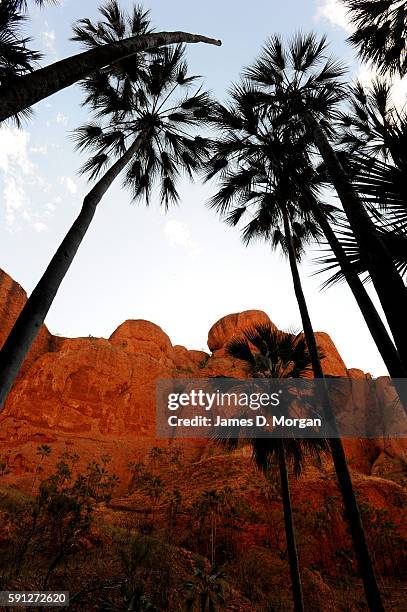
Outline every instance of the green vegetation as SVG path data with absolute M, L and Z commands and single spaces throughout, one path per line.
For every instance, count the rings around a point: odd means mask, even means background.
M 219 484 L 216 488 L 195 490 L 191 486 L 202 467 L 201 463 L 191 464 L 188 473 L 169 462 L 170 453 L 159 453 L 160 465 L 153 462 L 158 451 L 151 452 L 150 467 L 136 461 L 129 468 L 133 481 L 133 492 L 123 498 L 127 509 L 123 516 L 117 477 L 108 467 L 111 462 L 107 455 L 84 466 L 76 453 L 66 453 L 54 459 L 56 465 L 50 476 L 42 479 L 39 471 L 35 497 L 25 495 L 13 487 L 0 487 L 0 582 L 3 587 L 19 589 L 32 587 L 70 590 L 72 610 L 82 610 L 96 604 L 99 610 L 158 610 L 221 610 L 231 604 L 246 609 L 286 611 L 292 605 L 289 586 L 288 557 L 279 473 L 278 458 L 270 457 L 265 480 L 259 472 L 249 470 L 245 461 L 246 474 L 239 474 L 239 460 L 218 451 L 205 467 L 208 471 L 215 458 L 222 462 L 223 480 L 230 478 L 228 464 L 234 471 L 235 489 Z M 355 574 L 355 560 L 337 494 L 325 494 L 319 501 L 294 502 L 292 508 L 301 567 L 305 609 L 322 612 L 329 592 L 336 601 L 361 602 L 362 592 Z M 363 498 L 360 504 L 370 546 L 386 589 L 386 601 L 402 579 L 405 566 L 405 542 L 398 527 L 388 514 Z M 172 484 L 176 468 L 178 489 Z M 147 516 L 143 510 L 146 501 L 150 505 Z M 47 459 L 53 461 L 53 451 Z

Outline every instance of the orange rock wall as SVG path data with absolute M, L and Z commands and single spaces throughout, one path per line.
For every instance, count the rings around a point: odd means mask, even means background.
M 170 338 L 156 325 L 148 321 L 126 321 L 116 329 L 109 339 L 88 337 L 72 339 L 53 337 L 44 325 L 25 362 L 21 373 L 0 415 L 0 456 L 6 457 L 12 470 L 10 480 L 22 486 L 32 481 L 32 473 L 39 461 L 35 451 L 40 443 L 50 444 L 54 450 L 52 458 L 43 460 L 42 470 L 55 464 L 55 456 L 66 450 L 78 452 L 83 463 L 106 453 L 113 457 L 113 469 L 124 476 L 128 462 L 141 457 L 155 444 L 166 445 L 170 442 L 155 440 L 155 381 L 159 378 L 179 377 L 198 378 L 218 375 L 240 377 L 245 375 L 242 364 L 226 356 L 225 344 L 243 329 L 256 322 L 266 322 L 270 320 L 263 311 L 252 310 L 241 313 L 228 315 L 213 325 L 209 332 L 208 345 L 211 354 L 172 345 Z M 380 462 L 380 475 L 401 451 L 398 446 L 385 441 L 363 442 L 346 442 L 350 460 L 356 469 L 368 474 L 374 462 Z M 1 345 L 27 298 L 23 289 L 4 272 L 0 271 L 0 343 Z M 367 385 L 371 384 L 370 377 L 359 370 L 348 370 L 329 336 L 325 333 L 317 333 L 318 343 L 324 356 L 323 363 L 325 373 L 338 376 L 366 377 Z M 197 459 L 205 452 L 203 443 L 184 442 L 183 446 Z

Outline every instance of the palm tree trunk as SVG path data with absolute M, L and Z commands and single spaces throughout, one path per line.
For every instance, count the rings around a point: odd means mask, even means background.
M 13 87 L 0 88 L 0 122 L 30 107 L 41 100 L 67 87 L 84 78 L 93 72 L 123 58 L 141 51 L 176 43 L 196 43 L 200 42 L 220 46 L 221 41 L 203 36 L 180 31 L 173 32 L 161 32 L 128 38 L 84 52 L 57 62 L 19 78 Z
M 0 408 L 1 408 L 16 378 L 24 360 L 42 325 L 60 286 L 92 221 L 98 204 L 113 182 L 142 144 L 145 137 L 143 133 L 133 143 L 120 159 L 116 161 L 85 197 L 80 213 L 63 240 L 44 273 L 22 310 L 0 351 Z
M 405 369 L 407 370 L 407 327 L 405 323 L 405 314 L 407 310 L 407 290 L 395 266 L 390 254 L 347 176 L 324 132 L 320 125 L 310 113 L 305 112 L 305 121 L 312 132 L 314 140 L 325 163 L 335 188 L 356 238 L 362 259 L 366 265 L 390 327 L 401 360 Z
M 321 209 L 317 208 L 314 211 L 315 218 L 323 231 L 328 242 L 340 266 L 346 280 L 359 306 L 366 323 L 383 359 L 391 377 L 396 378 L 407 378 L 407 369 L 403 366 L 396 348 L 389 335 L 384 324 L 356 271 L 347 256 L 340 242 Z
M 358 304 L 366 323 L 387 368 L 398 395 L 401 404 L 407 415 L 407 402 L 405 386 L 400 379 L 407 378 L 407 372 L 381 318 L 378 313 L 363 284 L 334 232 L 329 223 L 320 209 L 316 209 L 314 213 L 315 217 L 323 231 L 339 263 L 346 280 Z
M 286 460 L 285 456 L 284 441 L 280 440 L 278 453 L 281 489 L 283 505 L 285 529 L 290 570 L 293 594 L 294 608 L 294 612 L 303 612 L 304 608 L 302 588 L 294 527 L 288 475 Z
M 369 551 L 357 501 L 342 442 L 336 427 L 336 422 L 326 386 L 322 394 L 321 403 L 326 421 L 329 422 L 335 436 L 334 438 L 329 439 L 329 443 L 347 520 L 349 524 L 353 545 L 357 559 L 359 571 L 363 582 L 367 603 L 371 612 L 384 612 L 383 606 L 371 557 Z M 304 333 L 311 359 L 314 377 L 324 379 L 323 372 L 315 336 L 302 287 L 301 280 L 298 269 L 296 256 L 293 244 L 290 223 L 287 213 L 284 210 L 284 226 L 295 293 L 300 311 Z

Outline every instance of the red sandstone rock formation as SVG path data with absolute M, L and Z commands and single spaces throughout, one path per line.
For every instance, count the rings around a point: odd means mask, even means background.
M 147 321 L 126 321 L 108 338 L 54 338 L 44 325 L 0 416 L 0 456 L 6 456 L 12 470 L 8 481 L 28 487 L 38 462 L 36 451 L 38 444 L 47 443 L 54 448 L 53 456 L 44 460 L 42 467 L 45 472 L 55 463 L 55 458 L 65 450 L 77 451 L 84 463 L 105 453 L 113 457 L 113 468 L 125 481 L 127 463 L 142 455 L 157 443 L 155 436 L 155 383 L 158 378 L 199 378 L 219 375 L 237 377 L 246 375 L 241 364 L 226 356 L 225 343 L 255 322 L 270 322 L 268 317 L 263 311 L 251 310 L 224 317 L 212 326 L 208 338 L 209 354 L 172 345 L 169 337 L 156 325 Z M 352 466 L 366 474 L 374 473 L 383 477 L 387 469 L 396 470 L 398 458 L 403 451 L 400 442 L 382 440 L 363 443 L 348 441 L 346 445 Z M 24 290 L 5 273 L 0 270 L 0 344 L 2 344 L 26 299 Z M 324 356 L 324 371 L 330 375 L 366 378 L 367 392 L 372 389 L 370 377 L 359 370 L 348 370 L 327 333 L 317 333 L 318 343 Z M 183 445 L 194 458 L 202 456 L 203 443 L 184 443 Z M 380 396 L 385 397 L 389 392 L 384 379 L 379 385 Z M 363 405 L 363 398 L 356 398 L 358 404 Z M 158 444 L 167 445 L 169 441 L 160 440 Z
M 4 342 L 14 322 L 25 304 L 27 297 L 25 292 L 20 285 L 13 280 L 10 276 L 0 269 L 0 346 Z M 33 362 L 41 355 L 52 349 L 53 343 L 59 340 L 51 335 L 45 325 L 43 325 L 38 336 L 29 353 L 23 367 L 22 373 L 26 372 Z

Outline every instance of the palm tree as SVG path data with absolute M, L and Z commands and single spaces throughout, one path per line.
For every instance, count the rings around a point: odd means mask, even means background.
M 308 151 L 311 139 L 301 120 L 290 122 L 264 93 L 247 83 L 232 90 L 232 103 L 229 107 L 216 105 L 211 119 L 221 132 L 221 136 L 215 145 L 215 151 L 206 174 L 208 179 L 219 174 L 222 178 L 221 187 L 210 203 L 230 225 L 237 225 L 246 214 L 251 219 L 243 228 L 243 238 L 246 244 L 254 238 L 265 238 L 274 246 L 281 246 L 289 258 L 295 292 L 315 378 L 324 378 L 316 341 L 296 262 L 309 238 L 319 238 L 320 230 L 315 221 L 315 211 L 321 210 L 329 221 L 333 209 L 318 202 L 318 176 L 312 169 Z M 378 588 L 342 443 L 339 436 L 329 441 L 338 480 L 368 601 L 372 610 L 380 610 L 382 605 Z M 327 391 L 321 398 L 327 420 L 335 423 Z
M 19 78 L 24 75 L 33 71 L 36 62 L 40 60 L 42 56 L 39 52 L 30 50 L 27 46 L 31 39 L 23 35 L 21 29 L 26 21 L 26 17 L 19 9 L 17 0 L 3 0 L 0 4 L 0 88 L 10 87 Z M 14 118 L 18 123 L 19 119 L 18 115 Z
M 154 466 L 157 467 L 162 459 L 164 454 L 164 452 L 162 448 L 156 446 L 151 449 L 149 453 L 149 457 Z
M 407 73 L 406 38 L 407 34 L 407 0 L 342 0 L 348 10 L 348 15 L 355 30 L 348 40 L 357 48 L 361 58 L 366 61 L 372 61 L 382 74 L 393 75 L 397 73 L 402 77 Z
M 350 90 L 350 110 L 341 114 L 339 141 L 346 149 L 340 154 L 358 192 L 363 195 L 364 201 L 377 231 L 391 256 L 400 275 L 404 276 L 407 269 L 407 194 L 404 178 L 407 167 L 406 147 L 407 143 L 407 116 L 404 110 L 396 110 L 391 99 L 391 86 L 381 79 L 376 79 L 370 88 L 366 89 L 358 81 Z M 369 278 L 367 265 L 361 256 L 358 243 L 346 218 L 336 219 L 337 234 L 336 243 L 328 237 L 333 254 L 320 259 L 326 269 L 339 269 L 324 285 L 328 285 L 342 279 L 344 275 L 344 268 L 340 259 L 344 254 L 357 274 L 366 273 Z M 389 346 L 390 350 L 383 350 L 380 339 L 375 338 L 373 327 L 369 326 L 391 375 L 399 387 L 397 379 L 406 377 L 404 365 L 400 368 L 391 353 L 392 342 Z M 366 302 L 361 305 L 362 313 L 366 314 Z M 336 233 L 330 228 L 331 233 L 334 238 Z M 402 389 L 398 389 L 401 399 Z
M 70 57 L 34 71 L 30 74 L 21 76 L 11 87 L 0 86 L 0 122 L 15 116 L 28 109 L 41 100 L 85 78 L 92 73 L 114 63 L 127 58 L 137 58 L 140 52 L 155 49 L 173 44 L 186 43 L 203 43 L 221 46 L 221 41 L 204 36 L 180 31 L 170 32 L 144 33 L 136 31 L 127 36 L 121 35 L 118 40 L 113 29 L 110 40 L 101 44 L 97 44 L 84 52 Z M 107 10 L 112 6 L 116 6 L 117 2 L 108 2 L 106 6 Z M 141 7 L 136 7 L 135 12 L 142 12 Z
M 81 212 L 68 232 L 20 314 L 0 352 L 0 407 L 4 401 L 17 375 L 23 361 L 43 322 L 64 277 L 69 268 L 93 218 L 99 203 L 113 182 L 122 171 L 126 170 L 125 184 L 132 191 L 133 199 L 149 203 L 153 187 L 157 186 L 158 198 L 165 209 L 180 199 L 175 185 L 182 173 L 192 178 L 195 170 L 201 166 L 206 156 L 207 142 L 197 134 L 197 128 L 201 125 L 204 109 L 209 103 L 208 94 L 195 85 L 196 77 L 188 77 L 183 46 L 177 46 L 171 49 L 167 48 L 152 55 L 141 79 L 138 72 L 133 76 L 131 72 L 117 75 L 102 72 L 96 80 L 92 78 L 85 82 L 86 102 L 90 104 L 100 122 L 79 127 L 75 136 L 78 149 L 89 150 L 93 153 L 81 170 L 88 173 L 91 179 L 99 179 L 84 199 Z
M 147 495 L 153 502 L 157 507 L 165 489 L 163 482 L 160 478 L 155 476 L 151 476 L 147 481 L 145 485 L 145 491 Z
M 243 441 L 251 445 L 256 466 L 267 475 L 272 467 L 274 459 L 278 461 L 284 516 L 286 537 L 293 593 L 295 612 L 303 611 L 304 607 L 290 493 L 288 470 L 288 465 L 292 466 L 296 477 L 300 476 L 306 456 L 320 459 L 322 454 L 329 452 L 329 445 L 324 439 L 286 438 L 281 437 L 253 438 Z M 311 360 L 303 334 L 297 335 L 277 330 L 269 324 L 258 324 L 242 332 L 242 336 L 233 340 L 227 345 L 226 350 L 229 355 L 246 363 L 248 372 L 251 377 L 272 378 L 296 378 L 304 376 L 310 370 Z M 220 441 L 234 451 L 239 445 L 239 437 Z
M 180 512 L 182 505 L 183 498 L 181 493 L 179 489 L 175 487 L 168 493 L 167 498 L 168 507 L 167 508 L 168 532 L 168 540 L 171 544 L 173 532 L 176 526 L 178 516 Z
M 223 607 L 225 604 L 224 590 L 223 583 L 226 576 L 224 572 L 218 570 L 217 565 L 213 565 L 207 572 L 202 562 L 198 562 L 194 570 L 194 579 L 188 581 L 183 585 L 186 592 L 186 604 L 187 610 L 191 611 L 197 608 L 201 612 L 215 612 L 219 605 Z
M 37 465 L 35 470 L 35 474 L 31 490 L 31 494 L 33 493 L 38 474 L 40 467 L 41 464 L 45 457 L 47 457 L 51 454 L 52 450 L 52 449 L 49 445 L 43 444 L 37 448 L 37 453 L 36 453 L 40 458 L 38 465 Z
M 340 79 L 345 70 L 326 55 L 327 47 L 325 38 L 318 40 L 315 35 L 300 35 L 293 39 L 286 50 L 279 36 L 271 37 L 258 60 L 245 71 L 247 78 L 261 87 L 262 95 L 258 101 L 275 111 L 281 122 L 291 127 L 293 133 L 307 131 L 312 142 L 323 159 L 331 182 L 335 188 L 358 244 L 359 250 L 371 277 L 391 330 L 403 365 L 407 369 L 407 336 L 405 324 L 405 313 L 407 309 L 407 290 L 388 250 L 328 139 L 333 134 L 332 123 L 339 117 L 338 105 L 348 93 Z
M 46 4 L 58 4 L 59 0 L 33 0 L 34 4 L 35 4 L 40 7 L 42 7 Z M 28 6 L 28 0 L 15 0 L 16 5 L 19 10 L 27 10 Z
M 327 288 L 344 279 L 346 280 L 357 302 L 361 312 L 398 392 L 405 411 L 407 411 L 407 403 L 404 397 L 404 385 L 400 384 L 400 379 L 406 378 L 406 370 L 380 316 L 377 311 L 359 275 L 366 271 L 360 258 L 358 246 L 346 220 L 335 218 L 334 228 L 327 220 L 320 208 L 314 210 L 314 215 L 326 238 L 329 246 L 327 255 L 320 257 L 316 260 L 321 266 L 317 273 L 336 270 L 332 276 L 323 282 L 322 288 Z M 388 234 L 384 231 L 382 237 L 393 257 L 400 272 L 404 274 L 407 268 L 407 255 L 404 236 L 398 236 L 394 230 Z
M 215 490 L 205 490 L 203 493 L 199 501 L 199 511 L 201 516 L 206 516 L 209 512 L 210 518 L 210 526 L 211 558 L 212 567 L 215 563 L 216 545 L 217 519 L 218 515 L 221 508 L 224 504 L 224 498 L 223 493 Z
M 405 231 L 407 224 L 407 192 L 404 179 L 407 168 L 407 114 L 405 109 L 397 109 L 392 102 L 390 84 L 382 79 L 376 79 L 370 88 L 365 88 L 357 81 L 350 90 L 350 108 L 341 115 L 341 129 L 339 141 L 345 147 L 347 164 L 354 175 L 354 184 L 367 203 L 374 219 L 379 217 L 382 221 L 396 224 Z
M 217 139 L 214 154 L 206 174 L 207 179 L 219 174 L 223 179 L 220 191 L 211 202 L 222 214 L 233 198 L 236 205 L 226 219 L 232 224 L 236 224 L 251 206 L 256 207 L 254 184 L 270 187 L 272 181 L 266 177 L 265 167 L 269 164 L 271 173 L 275 173 L 276 163 L 281 166 L 284 158 L 285 172 L 285 184 L 293 190 L 293 180 L 298 188 L 296 193 L 301 193 L 301 206 L 319 227 L 334 253 L 335 263 L 339 265 L 352 291 L 391 376 L 396 379 L 406 377 L 406 370 L 388 333 L 353 264 L 353 258 L 349 256 L 331 226 L 332 220 L 338 216 L 338 211 L 319 203 L 318 196 L 325 176 L 313 170 L 305 149 L 310 145 L 306 135 L 292 134 L 280 121 L 280 117 L 272 112 L 265 113 L 258 101 L 259 91 L 247 83 L 231 90 L 232 105 L 228 107 L 217 105 L 212 114 L 212 120 L 222 136 Z M 263 212 L 263 219 L 272 227 L 271 219 L 264 216 L 269 213 Z M 267 195 L 263 209 L 268 209 Z M 314 238 L 318 232 L 314 226 L 313 232 Z M 250 229 L 256 229 L 254 220 Z M 262 228 L 258 226 L 262 237 Z

